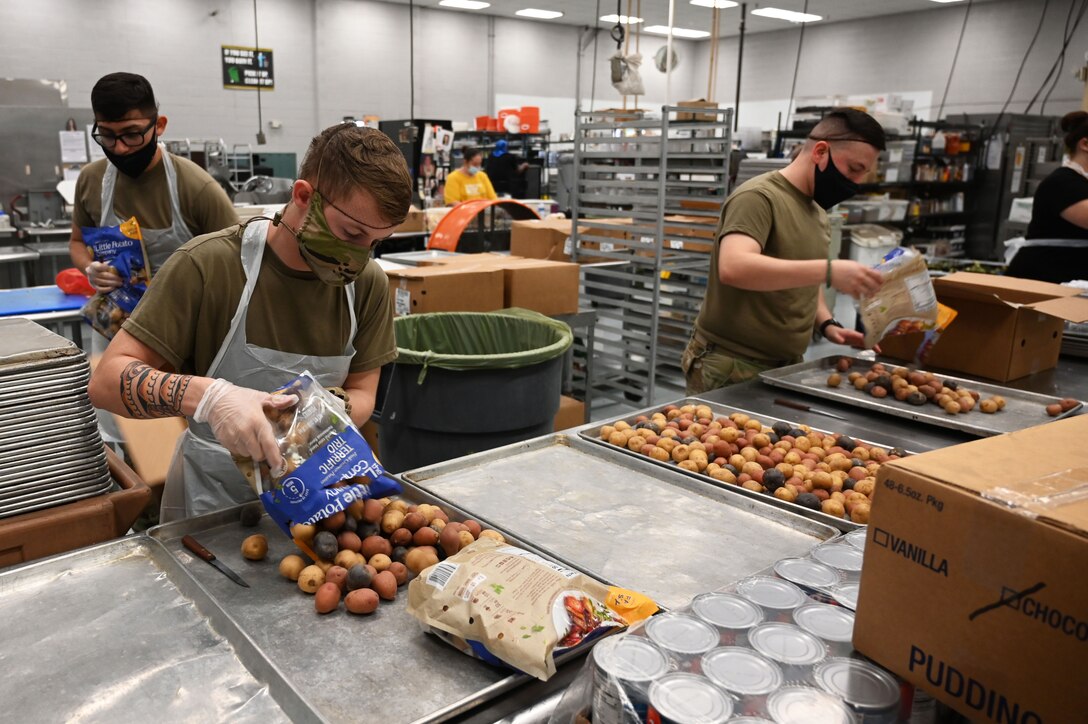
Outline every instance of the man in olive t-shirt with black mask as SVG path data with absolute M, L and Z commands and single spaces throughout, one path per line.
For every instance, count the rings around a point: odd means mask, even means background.
M 874 293 L 882 283 L 881 273 L 851 260 L 829 259 L 829 226 L 825 210 L 857 194 L 857 185 L 875 168 L 879 152 L 885 148 L 884 131 L 870 115 L 853 109 L 831 111 L 815 126 L 797 157 L 786 168 L 750 179 L 733 192 L 723 208 L 716 235 L 719 241 L 712 253 L 707 292 L 690 341 L 681 359 L 690 395 L 749 380 L 763 370 L 801 361 L 814 329 L 833 343 L 860 346 L 864 336 L 837 323 L 824 301 L 823 284 L 855 297 Z

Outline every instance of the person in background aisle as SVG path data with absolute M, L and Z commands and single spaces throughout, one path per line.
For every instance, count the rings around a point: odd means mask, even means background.
M 508 142 L 504 139 L 499 139 L 496 143 L 493 151 L 486 161 L 486 173 L 493 184 L 496 192 L 501 195 L 508 195 L 514 198 L 524 198 L 526 191 L 526 183 L 524 175 L 529 166 L 522 158 L 508 150 Z
M 824 283 L 855 297 L 875 292 L 883 282 L 879 272 L 854 261 L 829 258 L 830 233 L 826 210 L 858 193 L 857 185 L 874 169 L 885 142 L 883 129 L 871 116 L 853 109 L 840 109 L 827 114 L 813 129 L 799 154 L 786 168 L 750 179 L 735 190 L 724 204 L 716 234 L 718 242 L 712 252 L 707 290 L 691 338 L 680 360 L 690 395 L 749 380 L 764 370 L 800 361 L 815 330 L 834 343 L 858 346 L 864 336 L 835 321 L 822 296 Z
M 1042 181 L 1035 192 L 1031 220 L 1025 236 L 1029 240 L 1080 240 L 1080 244 L 1067 241 L 1063 244 L 1025 246 L 1019 249 L 1009 264 L 1007 275 L 1057 283 L 1078 279 L 1088 279 L 1088 113 L 1080 110 L 1066 114 L 1061 120 L 1066 155 L 1061 168 L 1056 169 Z
M 461 202 L 476 199 L 496 199 L 497 195 L 486 172 L 482 171 L 483 155 L 479 149 L 472 147 L 465 147 L 463 151 L 463 162 L 462 167 L 450 173 L 445 182 L 444 199 L 446 205 L 451 206 Z
M 120 286 L 121 280 L 117 273 L 101 262 L 94 262 L 82 238 L 81 227 L 113 226 L 135 215 L 139 223 L 153 274 L 163 265 L 172 252 L 195 236 L 212 232 L 238 223 L 238 217 L 231 202 L 217 182 L 195 163 L 167 152 L 158 142 L 167 125 L 167 117 L 159 114 L 153 90 L 146 78 L 132 73 L 118 72 L 101 77 L 92 89 L 91 104 L 95 119 L 92 137 L 102 148 L 107 157 L 83 167 L 77 180 L 70 253 L 74 266 L 85 271 L 95 289 L 104 293 Z
M 164 490 L 160 521 L 165 522 L 253 500 L 255 494 L 232 460 L 232 455 L 267 462 L 274 472 L 285 465 L 264 410 L 289 406 L 294 398 L 269 394 L 305 370 L 342 397 L 348 414 L 358 426 L 368 420 L 374 406 L 380 367 L 397 357 L 387 277 L 379 266 L 368 262 L 375 243 L 389 236 L 408 214 L 413 185 L 403 154 L 381 131 L 345 123 L 325 130 L 312 139 L 286 207 L 271 219 L 262 217 L 193 239 L 172 255 L 153 279 L 143 299 L 107 349 L 91 379 L 89 392 L 93 405 L 132 418 L 184 416 L 191 420 L 176 449 Z

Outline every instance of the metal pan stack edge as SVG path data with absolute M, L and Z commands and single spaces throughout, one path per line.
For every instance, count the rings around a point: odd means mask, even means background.
M 70 341 L 28 320 L 15 318 L 0 321 L 0 461 L 0 519 L 71 502 L 107 492 L 112 483 L 94 411 L 87 396 L 90 367 L 85 354 Z

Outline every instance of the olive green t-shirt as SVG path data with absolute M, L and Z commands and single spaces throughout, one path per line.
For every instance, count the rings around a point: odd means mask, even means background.
M 713 248 L 706 294 L 696 324 L 699 330 L 727 354 L 769 363 L 784 363 L 801 358 L 811 339 L 818 299 L 818 285 L 768 292 L 742 290 L 721 283 L 718 273 L 720 243 Z M 717 240 L 731 233 L 745 234 L 759 242 L 763 254 L 781 259 L 794 260 L 827 259 L 829 254 L 830 232 L 826 213 L 810 198 L 794 186 L 777 170 L 746 181 L 732 193 L 723 207 L 716 235 Z
M 178 372 L 206 375 L 227 334 L 244 289 L 245 277 L 240 255 L 242 235 L 241 226 L 236 226 L 195 238 L 178 249 L 160 269 L 123 329 L 164 357 Z M 324 284 L 311 272 L 294 270 L 285 265 L 270 247 L 265 247 L 258 279 L 249 307 L 246 328 L 249 344 L 290 353 L 326 356 L 342 355 L 350 334 L 350 313 L 344 288 Z M 386 275 L 376 263 L 369 263 L 355 283 L 355 303 L 358 328 L 353 341 L 355 353 L 350 366 L 350 373 L 372 370 L 396 358 L 392 308 Z
M 193 237 L 217 231 L 238 223 L 239 219 L 230 200 L 216 181 L 204 170 L 190 160 L 171 154 L 177 177 L 179 202 L 183 219 Z M 134 216 L 142 228 L 163 229 L 171 226 L 173 217 L 164 162 L 160 162 L 134 179 L 118 171 L 113 202 L 115 216 L 122 221 Z M 103 178 L 109 162 L 104 158 L 84 166 L 77 179 L 73 217 L 75 226 L 99 227 L 103 210 L 101 200 Z

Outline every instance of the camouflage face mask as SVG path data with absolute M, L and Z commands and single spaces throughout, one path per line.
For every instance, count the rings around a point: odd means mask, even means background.
M 314 189 L 308 211 L 300 227 L 296 230 L 284 225 L 298 240 L 301 255 L 318 278 L 324 283 L 334 286 L 344 286 L 355 281 L 361 274 L 370 259 L 371 249 L 339 239 L 330 229 L 324 213 L 324 204 L 320 193 Z M 282 219 L 278 213 L 274 221 L 282 225 Z

